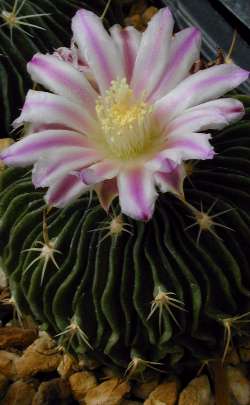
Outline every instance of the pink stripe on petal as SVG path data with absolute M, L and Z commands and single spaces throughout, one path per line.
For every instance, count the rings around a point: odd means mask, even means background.
M 81 171 L 80 176 L 81 180 L 86 184 L 96 184 L 101 182 L 102 181 L 114 178 L 117 174 L 119 170 L 118 167 L 111 162 L 103 160 L 86 168 Z
M 61 96 L 45 92 L 30 90 L 27 95 L 26 100 L 21 115 L 14 121 L 13 125 L 15 128 L 26 122 L 38 124 L 58 124 L 67 126 L 67 127 L 83 133 L 89 133 L 96 130 L 96 123 L 85 109 L 80 105 L 76 104 L 69 100 Z
M 83 74 L 76 70 L 73 66 L 66 62 L 58 60 L 55 56 L 49 55 L 36 54 L 28 64 L 27 68 L 32 78 L 32 80 L 42 85 L 51 91 L 70 99 L 75 102 L 83 104 L 92 114 L 95 113 L 95 102 L 97 97 L 97 93 L 89 83 Z
M 84 9 L 78 11 L 72 20 L 72 29 L 74 34 L 74 38 L 78 46 L 81 56 L 86 59 L 94 74 L 97 82 L 102 93 L 110 86 L 111 81 L 119 78 L 123 78 L 125 73 L 121 61 L 121 56 L 113 41 L 103 26 L 101 19 L 93 13 Z
M 135 219 L 139 220 L 148 221 L 152 216 L 157 195 L 154 182 L 152 173 L 147 170 L 143 169 L 136 169 L 123 172 L 119 173 L 117 180 L 118 181 L 119 199 L 122 212 L 127 215 Z
M 175 162 L 179 164 L 185 160 L 192 159 L 200 159 L 204 160 L 213 158 L 215 153 L 214 150 L 209 141 L 211 137 L 209 134 L 197 133 L 185 133 L 181 135 L 169 136 L 166 143 L 166 149 L 159 153 L 161 157 L 170 159 Z
M 243 104 L 239 101 L 235 99 L 226 99 L 222 99 L 216 100 L 201 104 L 199 106 L 191 108 L 187 110 L 179 117 L 170 122 L 170 123 L 166 130 L 170 135 L 182 134 L 185 130 L 186 132 L 195 131 L 193 132 L 203 131 L 209 129 L 216 129 L 218 130 L 223 128 L 230 123 L 238 120 L 243 117 L 244 113 L 244 108 Z
M 122 56 L 122 59 L 126 75 L 127 81 L 129 84 L 131 79 L 137 54 L 139 47 L 141 39 L 141 33 L 133 27 L 127 27 L 123 28 L 119 25 L 114 25 L 110 30 L 113 39 L 119 49 Z
M 177 87 L 164 97 L 155 103 L 155 116 L 163 127 L 170 121 L 188 108 L 195 106 L 221 96 L 239 85 L 248 78 L 249 74 L 248 72 L 232 64 L 224 64 L 222 65 L 214 66 L 196 73 L 190 76 L 180 83 Z
M 178 195 L 183 195 L 183 185 L 186 174 L 184 166 L 181 164 L 182 165 L 177 165 L 175 169 L 174 169 L 170 172 L 156 172 L 154 176 L 156 183 L 159 188 L 161 192 L 171 192 Z
M 59 150 L 58 152 L 44 154 L 37 162 L 34 166 L 33 171 L 32 180 L 35 187 L 43 187 L 48 186 L 52 184 L 59 179 L 70 173 L 74 171 L 79 170 L 88 165 L 93 163 L 98 160 L 98 156 L 96 152 L 88 149 L 71 147 L 63 151 Z
M 91 149 L 93 144 L 84 136 L 72 131 L 58 130 L 49 130 L 28 135 L 12 145 L 1 153 L 1 158 L 7 165 L 18 166 L 27 166 L 37 161 L 40 157 L 48 152 L 57 152 L 64 151 L 70 147 L 78 147 Z
M 194 62 L 199 58 L 201 41 L 201 34 L 199 30 L 195 28 L 191 27 L 183 30 L 177 33 L 174 37 L 171 44 L 169 60 L 166 68 L 162 76 L 158 82 L 152 94 L 149 99 L 151 100 L 156 100 L 162 97 L 175 87 L 182 80 L 189 75 L 189 72 Z
M 143 33 L 142 38 L 135 63 L 131 85 L 137 97 L 143 92 L 145 91 L 148 96 L 157 84 L 163 73 L 167 65 L 174 23 L 171 12 L 168 8 L 163 8 L 156 13 L 149 23 L 145 32 Z
M 57 207 L 61 208 L 65 206 L 73 201 L 79 197 L 80 195 L 89 190 L 89 187 L 83 184 L 75 175 L 69 175 L 50 186 L 44 198 L 48 205 Z

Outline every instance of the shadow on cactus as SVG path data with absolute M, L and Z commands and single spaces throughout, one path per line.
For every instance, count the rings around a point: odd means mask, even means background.
M 73 29 L 78 53 L 77 66 L 51 55 L 35 55 L 27 68 L 36 81 L 55 93 L 29 91 L 21 115 L 14 124 L 30 123 L 30 134 L 0 153 L 0 157 L 6 165 L 22 167 L 4 168 L 0 180 L 0 246 L 2 265 L 8 276 L 12 293 L 19 314 L 30 315 L 67 350 L 78 355 L 96 359 L 99 363 L 115 367 L 129 377 L 139 373 L 178 371 L 191 365 L 198 369 L 210 359 L 225 359 L 229 347 L 249 332 L 249 310 L 250 282 L 249 263 L 250 233 L 249 226 L 250 186 L 249 97 L 218 98 L 244 81 L 248 74 L 233 64 L 216 66 L 188 76 L 200 44 L 198 31 L 191 27 L 172 39 L 173 20 L 169 10 L 164 9 L 152 19 L 143 37 L 133 29 L 112 28 L 112 39 L 104 32 L 98 17 L 81 9 L 74 18 Z M 166 56 L 164 47 L 154 48 L 154 42 L 149 40 L 152 34 L 166 36 L 170 42 L 170 64 L 155 65 L 152 53 L 159 52 L 160 60 Z M 121 52 L 129 36 L 127 44 L 134 57 L 129 61 Z M 148 64 L 153 68 L 150 80 L 141 68 Z M 111 64 L 114 56 L 123 55 L 123 63 Z M 95 32 L 103 33 L 91 41 L 86 41 Z M 107 52 L 102 52 L 95 41 L 101 41 Z M 113 73 L 118 78 L 110 82 Z M 82 36 L 86 44 L 81 48 Z M 122 71 L 126 78 L 118 77 Z M 90 52 L 92 45 L 96 52 Z

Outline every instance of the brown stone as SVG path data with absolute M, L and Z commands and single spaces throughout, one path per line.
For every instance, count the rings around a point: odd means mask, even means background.
M 89 390 L 86 395 L 84 399 L 86 405 L 99 405 L 103 404 L 110 405 L 117 405 L 121 403 L 121 401 L 127 392 L 128 393 L 130 390 L 130 386 L 127 381 L 122 381 L 117 378 L 114 378 L 104 382 L 96 387 Z
M 126 18 L 125 19 L 124 21 L 126 26 L 133 26 L 140 31 L 146 30 L 145 29 L 145 25 L 143 21 L 142 16 L 138 14 L 135 14 L 131 16 Z
M 155 7 L 151 6 L 152 7 L 147 8 L 143 14 L 142 17 L 144 23 L 147 24 L 158 11 L 159 10 Z
M 5 392 L 6 388 L 8 385 L 8 380 L 9 382 L 8 378 L 1 373 L 0 374 L 0 394 L 3 394 Z
M 50 405 L 61 404 L 61 400 L 65 400 L 69 398 L 71 396 L 71 392 L 70 387 L 68 381 L 64 380 L 60 378 L 56 378 L 42 383 L 41 383 L 38 390 L 33 399 L 32 404 L 33 405 Z
M 193 379 L 181 393 L 179 399 L 178 405 L 213 405 L 214 401 L 212 397 L 209 381 L 206 375 L 203 375 L 194 379 Z
M 0 372 L 7 378 L 11 380 L 15 380 L 17 372 L 16 371 L 16 362 L 19 358 L 19 356 L 18 355 L 7 351 L 1 350 L 0 351 Z
M 155 379 L 151 379 L 150 380 L 142 383 L 138 383 L 133 387 L 132 391 L 135 396 L 139 398 L 144 400 L 148 398 L 152 391 L 158 386 L 159 382 L 159 378 Z
M 32 345 L 28 347 L 20 358 L 16 362 L 16 367 L 17 373 L 20 378 L 30 377 L 40 372 L 51 372 L 56 370 L 61 360 L 62 356 L 58 353 L 56 349 L 55 343 L 48 335 L 44 335 L 34 341 Z
M 87 392 L 91 389 L 97 386 L 97 382 L 96 378 L 93 373 L 86 371 L 81 371 L 83 372 L 78 372 L 73 374 L 69 377 L 69 381 L 74 398 L 79 401 L 79 402 L 83 400 Z
M 62 359 L 57 369 L 58 374 L 63 378 L 67 378 L 72 374 L 79 370 L 79 366 L 75 358 L 69 354 L 64 354 Z
M 35 388 L 32 384 L 26 383 L 28 382 L 17 381 L 10 386 L 5 397 L 4 398 L 2 402 L 3 405 L 32 405 L 32 401 L 34 396 L 36 392 Z
M 178 397 L 178 393 L 179 385 L 178 381 L 175 379 L 173 379 L 168 381 L 164 382 L 156 387 L 151 393 L 148 399 L 143 403 L 146 405 L 175 405 Z
M 18 327 L 8 326 L 3 327 L 5 328 L 0 328 L 0 349 L 6 349 L 10 347 L 23 348 L 27 347 L 28 346 L 33 343 L 33 341 L 37 338 L 38 334 L 38 328 L 26 329 Z
M 239 368 L 228 366 L 226 370 L 227 379 L 230 392 L 237 401 L 239 405 L 248 405 L 250 401 L 250 384 L 249 382 L 243 373 Z

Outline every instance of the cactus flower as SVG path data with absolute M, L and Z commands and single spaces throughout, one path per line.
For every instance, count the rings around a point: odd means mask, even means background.
M 233 64 L 222 64 L 191 74 L 190 69 L 199 56 L 201 37 L 197 28 L 187 28 L 173 35 L 173 18 L 168 8 L 163 8 L 153 17 L 144 34 L 131 27 L 122 28 L 115 24 L 108 33 L 104 28 L 101 19 L 93 13 L 83 9 L 78 11 L 72 21 L 73 38 L 81 65 L 81 69 L 68 58 L 51 55 L 36 54 L 27 65 L 31 78 L 50 92 L 29 90 L 21 114 L 14 123 L 14 128 L 28 123 L 29 134 L 0 153 L 0 157 L 8 166 L 24 166 L 33 165 L 32 180 L 35 187 L 46 187 L 45 201 L 51 206 L 63 207 L 87 190 L 95 189 L 103 207 L 107 210 L 114 197 L 118 195 L 122 212 L 135 219 L 148 221 L 153 214 L 155 202 L 159 192 L 170 192 L 181 195 L 185 173 L 183 162 L 190 159 L 212 159 L 215 153 L 210 142 L 211 136 L 206 130 L 220 129 L 243 116 L 244 108 L 238 100 L 220 97 L 237 86 L 248 78 L 248 72 Z

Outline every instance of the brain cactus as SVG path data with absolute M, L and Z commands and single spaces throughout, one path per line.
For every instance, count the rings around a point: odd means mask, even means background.
M 91 358 L 129 374 L 151 370 L 181 370 L 183 366 L 198 365 L 208 359 L 225 358 L 232 336 L 236 339 L 245 334 L 249 311 L 250 282 L 249 263 L 250 234 L 249 227 L 249 178 L 250 166 L 249 119 L 250 99 L 246 95 L 214 100 L 235 87 L 248 77 L 248 73 L 233 65 L 221 65 L 190 75 L 190 69 L 197 58 L 200 43 L 197 29 L 184 30 L 172 40 L 172 17 L 165 8 L 152 19 L 143 37 L 132 28 L 122 30 L 116 26 L 112 28 L 112 40 L 104 31 L 99 20 L 91 12 L 79 11 L 73 21 L 74 40 L 78 44 L 66 52 L 49 55 L 35 55 L 27 68 L 35 81 L 57 94 L 29 91 L 22 113 L 14 124 L 27 126 L 27 136 L 2 152 L 0 157 L 7 166 L 1 173 L 0 194 L 0 250 L 3 268 L 8 275 L 13 299 L 20 315 L 30 315 L 68 350 L 76 355 Z M 163 45 L 154 50 L 154 35 L 168 39 L 168 53 Z M 112 65 L 113 56 L 122 55 L 120 67 Z M 144 65 L 152 67 L 151 77 L 142 74 Z M 53 108 L 61 103 L 61 110 L 50 112 L 50 101 L 54 102 Z M 152 56 L 158 57 L 161 63 L 155 65 Z M 227 125 L 243 117 L 245 105 L 245 114 L 242 121 Z M 83 112 L 82 121 L 78 113 L 79 107 Z M 89 100 L 82 109 L 85 96 Z M 119 76 L 123 71 L 125 78 Z

